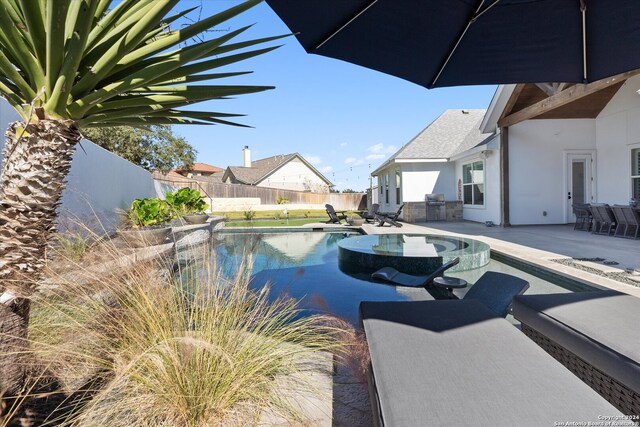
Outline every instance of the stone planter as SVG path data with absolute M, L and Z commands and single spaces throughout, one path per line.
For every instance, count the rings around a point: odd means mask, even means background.
M 346 219 L 347 223 L 352 226 L 362 226 L 364 223 L 364 219 L 362 218 L 353 218 L 351 217 Z
M 159 245 L 165 243 L 171 231 L 171 227 L 164 227 L 160 228 L 147 228 L 127 230 L 119 230 L 118 233 L 126 243 L 133 247 L 142 247 Z
M 208 220 L 209 216 L 206 214 L 192 214 L 188 215 L 184 215 L 183 218 L 187 223 L 192 224 L 202 224 L 206 222 Z

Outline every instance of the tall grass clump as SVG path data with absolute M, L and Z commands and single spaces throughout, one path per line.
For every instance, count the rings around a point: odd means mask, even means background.
M 57 381 L 67 399 L 48 421 L 59 425 L 98 426 L 199 426 L 256 424 L 265 411 L 294 421 L 299 415 L 287 396 L 287 390 L 312 387 L 304 372 L 324 350 L 332 351 L 341 348 L 336 327 L 322 317 L 301 317 L 294 300 L 269 301 L 266 290 L 254 292 L 249 285 L 248 263 L 242 266 L 235 277 L 225 279 L 205 255 L 200 255 L 197 267 L 174 274 L 159 270 L 156 264 L 136 265 L 119 274 L 99 277 L 89 285 L 67 283 L 34 298 L 29 335 L 32 350 L 41 372 Z

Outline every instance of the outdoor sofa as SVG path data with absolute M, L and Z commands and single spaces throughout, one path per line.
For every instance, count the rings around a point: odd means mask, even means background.
M 522 331 L 623 412 L 628 415 L 640 415 L 640 298 L 614 291 L 597 291 L 591 292 L 537 295 L 523 295 L 515 297 L 512 306 L 514 316 L 522 322 Z
M 439 425 L 551 426 L 568 421 L 593 425 L 604 420 L 620 420 L 621 413 L 506 320 L 501 318 L 477 300 L 455 300 L 386 302 L 362 302 L 360 313 L 370 353 L 369 387 L 375 426 L 407 427 Z

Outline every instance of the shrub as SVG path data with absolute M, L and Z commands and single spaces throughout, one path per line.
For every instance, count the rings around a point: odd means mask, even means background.
M 29 334 L 33 341 L 32 347 L 42 365 L 62 383 L 67 393 L 85 397 L 75 403 L 67 402 L 74 409 L 58 422 L 64 425 L 157 426 L 256 425 L 261 413 L 266 410 L 294 421 L 298 417 L 280 390 L 294 388 L 313 392 L 312 384 L 300 362 L 301 358 L 313 363 L 320 350 L 339 349 L 338 332 L 324 317 L 302 317 L 293 300 L 269 301 L 266 291 L 250 291 L 247 265 L 240 266 L 237 276 L 227 279 L 212 269 L 188 271 L 172 279 L 147 266 L 138 265 L 119 277 L 97 278 L 93 286 L 66 285 L 54 289 L 47 295 L 34 300 Z M 201 256 L 197 265 L 212 266 L 211 262 Z
M 80 233 L 72 232 L 67 232 L 65 233 L 59 233 L 55 235 L 56 243 L 54 250 L 55 253 L 70 261 L 76 262 L 80 261 L 90 247 L 93 239 L 85 236 Z
M 166 201 L 156 198 L 146 198 L 144 199 L 137 199 L 133 201 L 131 207 L 127 212 L 127 218 L 131 226 L 135 228 L 140 227 L 159 225 L 165 224 L 171 220 L 171 209 Z
M 203 212 L 209 207 L 204 201 L 201 194 L 198 190 L 187 188 L 183 188 L 175 192 L 169 192 L 164 195 L 175 216 L 179 216 Z
M 249 209 L 249 210 L 243 212 L 245 220 L 252 221 L 256 214 L 254 210 Z
M 289 199 L 288 198 L 283 196 L 279 196 L 276 201 L 277 204 L 285 204 L 289 203 Z

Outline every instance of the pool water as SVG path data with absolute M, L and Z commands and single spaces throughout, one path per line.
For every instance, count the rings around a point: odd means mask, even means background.
M 218 233 L 214 251 L 218 264 L 223 266 L 224 274 L 231 275 L 236 272 L 243 259 L 244 254 L 249 252 L 253 255 L 252 288 L 259 289 L 270 283 L 269 297 L 287 296 L 298 299 L 305 313 L 331 313 L 357 325 L 358 319 L 358 306 L 361 301 L 394 301 L 431 299 L 424 288 L 397 287 L 370 280 L 369 274 L 347 274 L 341 271 L 338 265 L 338 242 L 358 234 L 347 232 L 336 232 L 311 231 L 307 232 L 272 232 L 264 233 L 246 232 Z M 497 271 L 515 275 L 531 282 L 527 294 L 571 292 L 569 290 L 492 259 L 486 266 L 472 270 L 448 273 L 446 275 L 465 279 L 468 283 L 474 283 L 485 271 Z M 469 288 L 454 292 L 461 297 Z

